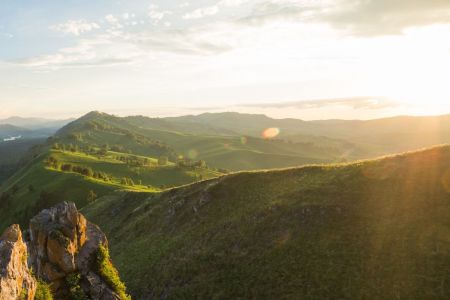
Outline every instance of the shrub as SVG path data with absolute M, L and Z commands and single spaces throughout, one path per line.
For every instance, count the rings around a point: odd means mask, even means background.
M 53 297 L 50 285 L 41 280 L 38 280 L 37 285 L 36 293 L 35 296 L 35 300 L 53 300 Z
M 158 160 L 158 165 L 163 166 L 167 165 L 168 163 L 168 157 L 166 156 L 160 156 Z
M 117 269 L 113 265 L 110 258 L 109 253 L 107 248 L 102 245 L 98 248 L 96 260 L 98 273 L 116 293 L 120 296 L 121 300 L 131 300 L 130 296 L 126 294 L 126 286 L 121 280 L 118 273 Z
M 70 164 L 62 164 L 61 169 L 61 171 L 70 172 L 72 171 L 73 166 Z
M 66 282 L 69 287 L 70 295 L 70 299 L 75 300 L 88 300 L 88 299 L 84 292 L 79 283 L 81 279 L 81 275 L 78 273 L 74 273 L 69 275 L 66 277 Z

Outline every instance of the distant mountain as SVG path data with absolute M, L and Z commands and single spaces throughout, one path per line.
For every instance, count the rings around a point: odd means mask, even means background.
M 8 142 L 20 139 L 28 139 L 45 138 L 50 136 L 54 134 L 57 129 L 53 128 L 49 128 L 31 129 L 20 127 L 14 125 L 8 124 L 0 124 L 0 143 L 4 142 Z
M 357 146 L 360 150 L 360 157 L 368 158 L 379 155 L 391 154 L 450 142 L 450 115 L 417 117 L 409 116 L 403 116 L 381 119 L 364 121 L 356 120 L 341 120 L 305 121 L 294 119 L 273 119 L 263 115 L 243 114 L 231 112 L 225 113 L 207 113 L 195 116 L 186 116 L 164 119 L 172 123 L 185 122 L 192 124 L 199 124 L 213 128 L 226 129 L 242 135 L 260 136 L 265 129 L 273 127 L 279 129 L 279 138 L 297 142 L 307 140 L 312 136 L 317 137 L 325 137 L 350 143 Z
M 134 299 L 166 298 L 239 299 L 450 299 L 450 293 L 450 251 L 450 201 L 450 145 L 422 151 L 351 164 L 308 167 L 234 174 L 157 194 L 147 193 L 121 193 L 100 199 L 82 210 L 87 217 L 102 227 L 110 242 L 112 256 Z
M 0 124 L 0 143 L 4 141 L 2 140 L 9 137 L 32 135 L 32 131 L 28 129 L 22 128 L 8 124 Z
M 58 129 L 64 126 L 75 119 L 56 120 L 40 118 L 25 118 L 14 116 L 9 118 L 0 120 L 0 124 L 8 124 L 29 129 L 40 129 L 45 128 Z

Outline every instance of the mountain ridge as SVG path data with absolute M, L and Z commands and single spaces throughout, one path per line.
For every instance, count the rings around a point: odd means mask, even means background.
M 102 227 L 112 242 L 111 252 L 133 296 L 139 299 L 164 296 L 170 299 L 182 297 L 219 298 L 289 298 L 320 299 L 334 298 L 345 299 L 369 298 L 392 299 L 446 299 L 450 294 L 449 286 L 444 283 L 449 281 L 450 218 L 450 146 L 446 145 L 428 149 L 353 163 L 334 165 L 316 165 L 287 169 L 236 173 L 157 194 L 141 193 L 121 193 L 108 196 L 84 208 L 82 212 Z

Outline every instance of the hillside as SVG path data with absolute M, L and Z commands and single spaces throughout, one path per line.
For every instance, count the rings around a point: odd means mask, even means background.
M 171 299 L 189 298 L 212 299 L 448 299 L 450 295 L 450 176 L 450 145 L 421 151 L 351 164 L 307 167 L 271 171 L 238 173 L 161 193 L 116 193 L 98 200 L 83 209 L 83 213 L 104 230 L 110 240 L 112 256 L 130 291 L 136 299 L 160 298 Z
M 34 139 L 21 139 L 13 141 L 7 142 L 0 142 L 0 186 L 3 181 L 10 177 L 20 167 L 20 163 L 23 158 L 31 148 L 37 145 L 44 143 L 45 139 L 38 138 Z
M 417 149 L 450 142 L 450 115 L 417 117 L 409 116 L 403 116 L 364 121 L 358 120 L 340 120 L 306 121 L 294 119 L 273 119 L 264 115 L 246 114 L 231 112 L 224 113 L 207 113 L 194 116 L 184 116 L 164 119 L 172 124 L 186 124 L 206 126 L 218 130 L 225 128 L 241 135 L 260 136 L 265 128 L 277 128 L 281 131 L 278 138 L 295 142 L 303 142 L 313 137 L 328 138 L 340 142 L 341 149 L 349 148 L 357 152 L 349 158 L 367 158 Z
M 359 151 L 357 147 L 347 142 L 334 140 L 331 144 L 329 138 L 316 137 L 308 140 L 291 142 L 274 138 L 266 139 L 234 133 L 230 130 L 216 130 L 217 134 L 212 134 L 214 130 L 205 130 L 201 125 L 190 126 L 172 125 L 166 119 L 155 119 L 143 117 L 130 117 L 122 118 L 98 112 L 92 112 L 60 129 L 55 136 L 55 142 L 70 143 L 81 145 L 101 146 L 107 144 L 112 148 L 116 146 L 125 151 L 130 151 L 134 154 L 152 156 L 156 157 L 162 155 L 168 156 L 171 161 L 176 161 L 180 155 L 185 158 L 197 160 L 205 160 L 209 166 L 235 171 L 296 166 L 311 163 L 327 163 L 356 158 Z M 176 131 L 183 126 L 184 130 Z
M 3 141 L 3 139 L 13 136 L 18 136 L 31 134 L 32 131 L 27 129 L 15 126 L 8 124 L 0 124 L 0 143 L 4 142 Z
M 94 148 L 90 152 L 80 149 L 50 149 L 45 148 L 38 152 L 25 166 L 4 182 L 0 188 L 0 228 L 3 229 L 13 222 L 24 224 L 30 217 L 45 208 L 59 203 L 62 199 L 76 203 L 78 207 L 82 207 L 97 198 L 118 190 L 154 191 L 216 177 L 223 174 L 204 166 L 181 166 L 169 162 L 161 166 L 156 158 L 132 155 L 127 153 L 108 151 L 99 154 L 99 150 Z

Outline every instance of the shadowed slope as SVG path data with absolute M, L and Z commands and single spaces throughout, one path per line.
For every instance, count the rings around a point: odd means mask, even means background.
M 314 166 L 276 171 L 235 174 L 159 194 L 132 193 L 112 195 L 84 209 L 84 213 L 103 228 L 111 241 L 113 259 L 132 293 L 139 298 L 166 297 L 170 299 L 187 297 L 228 299 L 232 298 L 283 299 L 298 297 L 305 299 L 448 299 L 450 292 L 450 147 L 439 147 L 423 151 L 353 164 L 332 166 Z

